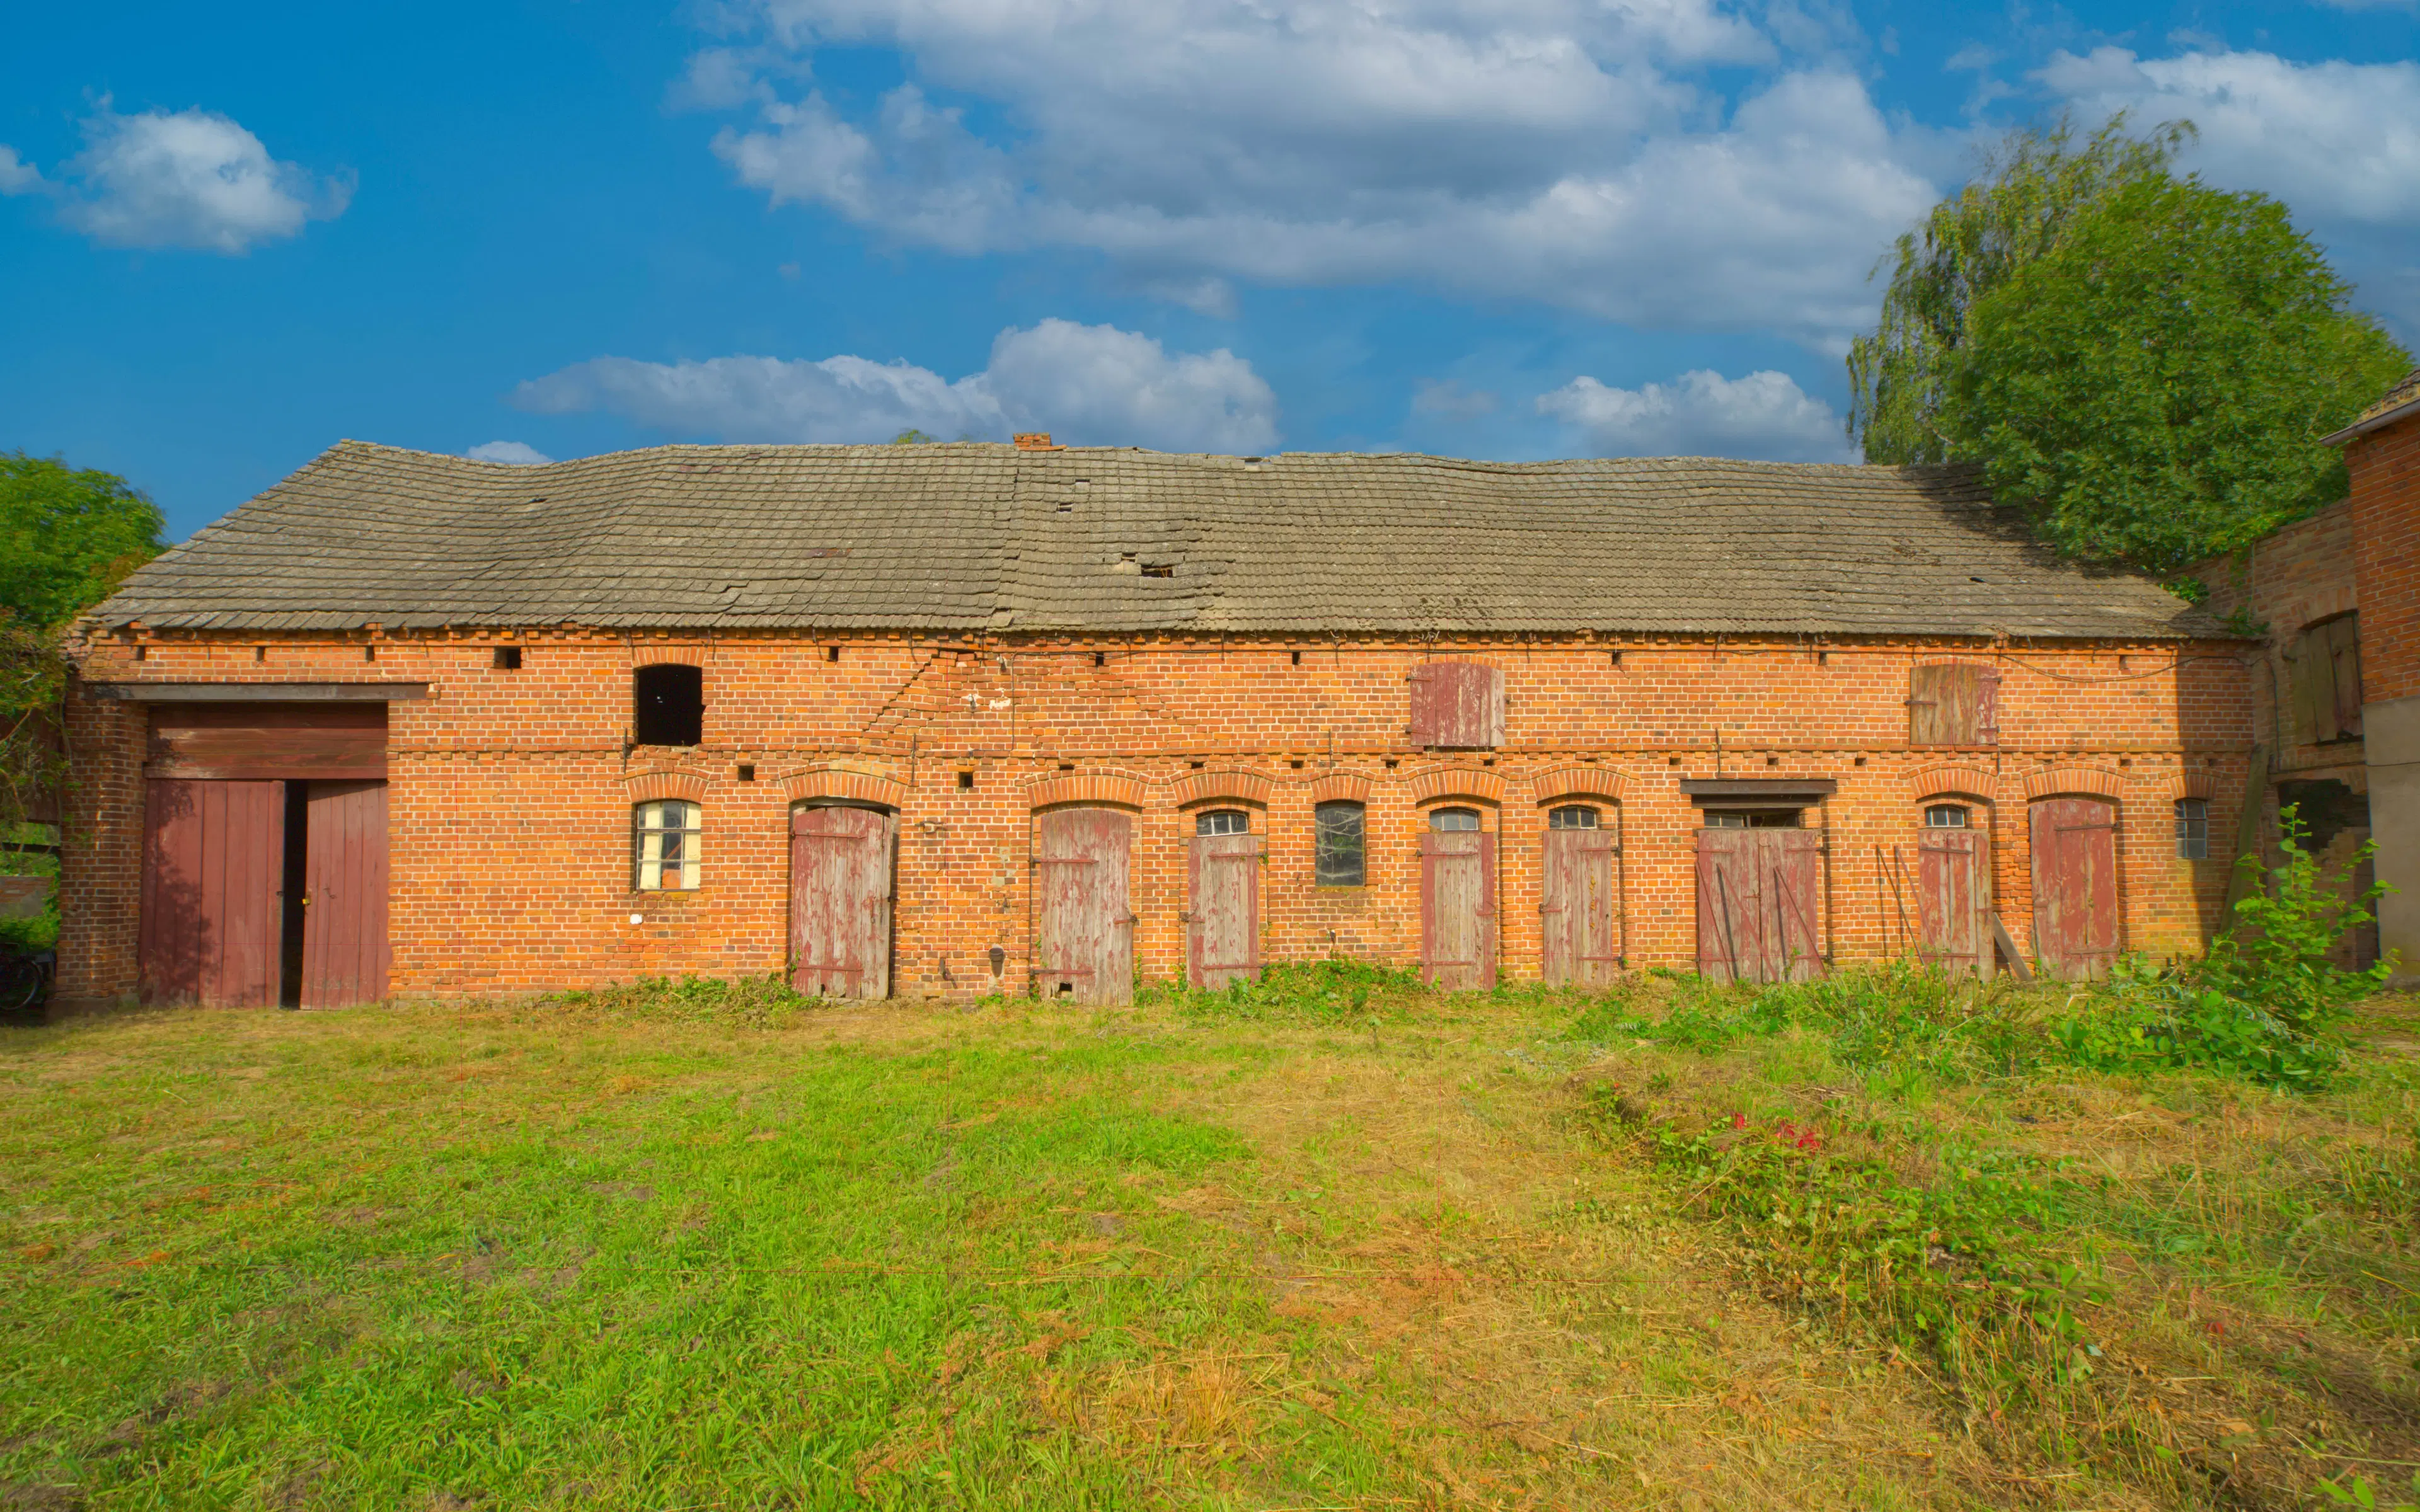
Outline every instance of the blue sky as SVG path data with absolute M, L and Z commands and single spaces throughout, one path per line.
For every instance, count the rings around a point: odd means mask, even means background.
M 2420 0 L 1982 8 L 1819 0 L 739 0 L 690 6 L 613 0 L 399 4 L 33 8 L 11 21 L 11 88 L 0 98 L 0 444 L 122 472 L 160 500 L 180 537 L 346 437 L 447 452 L 559 458 L 664 440 L 880 440 L 909 424 L 950 438 L 1048 428 L 1063 441 L 1226 451 L 1405 449 L 1491 457 L 1686 453 L 1843 458 L 1841 349 L 1872 313 L 1872 263 L 2007 125 L 2056 113 L 2194 118 L 2203 135 L 2186 163 L 2217 183 L 2280 194 L 2407 344 L 2420 330 Z

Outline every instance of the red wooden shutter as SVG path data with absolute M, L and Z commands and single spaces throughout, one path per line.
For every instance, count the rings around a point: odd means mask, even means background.
M 1448 748 L 1494 748 L 1503 742 L 1505 720 L 1505 696 L 1502 671 L 1486 664 L 1441 661 L 1423 664 L 1412 672 L 1409 728 L 1414 745 Z

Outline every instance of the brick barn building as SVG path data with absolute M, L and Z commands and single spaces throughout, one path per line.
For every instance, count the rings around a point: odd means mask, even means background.
M 82 625 L 68 713 L 73 779 L 60 986 L 64 996 L 308 1005 L 791 969 L 801 987 L 832 993 L 1123 998 L 1138 978 L 1219 982 L 1266 963 L 1339 954 L 1415 964 L 1447 985 L 1590 980 L 1653 964 L 1763 980 L 1909 953 L 1985 970 L 2005 951 L 2081 977 L 2121 951 L 2192 952 L 2218 921 L 2247 759 L 2251 647 L 2150 582 L 2058 562 L 1960 471 L 1666 459 L 1503 464 L 1375 455 L 1207 456 L 1044 445 L 671 447 L 523 468 L 345 442 L 140 572 Z

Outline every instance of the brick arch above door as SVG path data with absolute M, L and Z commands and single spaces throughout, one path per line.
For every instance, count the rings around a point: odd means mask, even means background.
M 906 783 L 890 776 L 834 767 L 814 767 L 789 775 L 780 780 L 786 795 L 792 802 L 824 798 L 835 798 L 873 804 L 897 809 L 904 805 L 909 793 Z
M 1234 768 L 1214 771 L 1189 772 L 1171 784 L 1171 799 L 1180 808 L 1212 800 L 1230 799 L 1265 806 L 1276 781 L 1267 775 L 1249 769 Z
M 1908 779 L 1911 798 L 1919 801 L 1936 796 L 1961 795 L 1991 801 L 1995 797 L 1997 783 L 1994 774 L 1984 768 L 1960 765 L 1943 765 L 1918 770 Z
M 1030 808 L 1037 809 L 1064 804 L 1104 804 L 1139 810 L 1144 807 L 1149 785 L 1139 776 L 1120 772 L 1090 771 L 1056 774 L 1029 780 L 1025 787 Z
M 1532 773 L 1529 782 L 1534 799 L 1543 804 L 1568 797 L 1594 796 L 1620 801 L 1627 782 L 1624 774 L 1608 768 L 1582 765 L 1567 765 Z
M 1468 797 L 1497 805 L 1502 804 L 1507 785 L 1503 777 L 1492 771 L 1473 768 L 1444 767 L 1428 769 L 1413 775 L 1409 781 L 1410 795 L 1414 804 L 1423 804 L 1446 797 Z
M 2024 791 L 2028 801 L 2067 795 L 2095 796 L 2116 801 L 2123 796 L 2124 779 L 2120 774 L 2103 769 L 2081 766 L 2058 766 L 2029 775 L 2024 780 Z

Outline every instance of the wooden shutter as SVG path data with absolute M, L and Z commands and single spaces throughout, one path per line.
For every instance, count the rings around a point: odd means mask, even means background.
M 2329 634 L 2327 650 L 2331 671 L 2334 738 L 2358 738 L 2363 733 L 2360 649 L 2357 614 L 2348 614 L 2327 624 Z
M 2297 639 L 2288 660 L 2293 738 L 2297 744 L 2322 744 L 2358 736 L 2362 733 L 2360 656 L 2357 615 L 2348 614 L 2308 627 Z
M 1409 732 L 1413 745 L 1447 748 L 1494 748 L 1503 743 L 1506 703 L 1502 672 L 1497 668 L 1479 663 L 1439 661 L 1421 664 L 1410 674 Z
M 1998 683 L 1996 671 L 1980 662 L 1920 664 L 1912 668 L 1908 700 L 1911 746 L 1980 746 L 1997 743 Z

